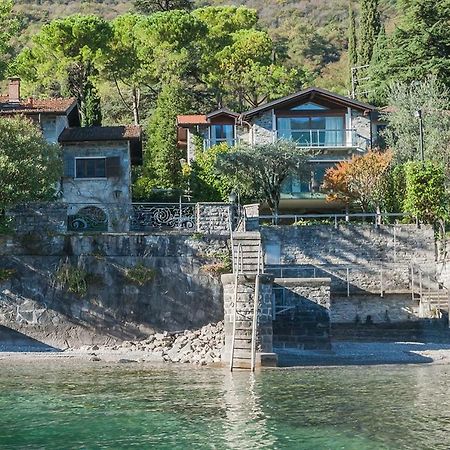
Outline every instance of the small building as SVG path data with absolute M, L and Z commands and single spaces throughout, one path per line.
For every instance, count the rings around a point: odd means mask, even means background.
M 9 79 L 8 86 L 8 94 L 4 96 L 0 96 L 0 116 L 6 116 L 22 115 L 39 124 L 45 139 L 50 143 L 57 143 L 59 136 L 66 127 L 80 127 L 80 120 L 78 107 L 76 98 L 60 98 L 38 99 L 31 97 L 22 100 L 20 93 L 20 78 L 14 77 Z
M 377 124 L 378 112 L 374 106 L 318 88 L 309 88 L 294 94 L 269 102 L 245 112 L 237 113 L 224 108 L 206 115 L 182 115 L 177 117 L 178 137 L 178 145 L 186 150 L 189 162 L 195 159 L 195 154 L 217 144 L 226 143 L 230 146 L 241 144 L 255 145 L 274 142 L 280 138 L 295 141 L 303 148 L 311 150 L 311 175 L 306 179 L 290 179 L 284 184 L 280 209 L 308 212 L 317 212 L 327 209 L 336 209 L 336 204 L 325 203 L 325 195 L 319 191 L 326 170 L 342 160 L 350 159 L 352 155 L 363 154 L 377 143 Z
M 68 228 L 73 231 L 88 230 L 111 231 L 126 231 L 128 227 L 132 199 L 131 192 L 131 166 L 142 164 L 142 149 L 141 128 L 137 126 L 130 126 L 92 127 L 66 128 L 58 138 L 63 150 L 64 166 L 64 175 L 62 179 L 62 200 L 69 204 L 69 213 Z
M 64 170 L 59 189 L 58 200 L 68 204 L 68 217 L 67 226 L 70 231 L 128 231 L 131 209 L 131 165 L 142 165 L 142 134 L 140 126 L 81 127 L 77 102 L 75 98 L 28 99 L 24 100 L 20 98 L 20 78 L 9 78 L 8 95 L 0 97 L 0 116 L 22 115 L 38 123 L 47 142 L 61 144 Z

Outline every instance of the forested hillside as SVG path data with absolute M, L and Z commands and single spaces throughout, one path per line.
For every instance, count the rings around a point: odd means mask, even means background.
M 257 9 L 260 27 L 266 28 L 280 51 L 287 55 L 289 67 L 304 67 L 311 71 L 316 85 L 346 94 L 348 90 L 346 75 L 348 62 L 346 56 L 349 0 L 205 0 L 194 0 L 193 7 L 232 5 L 241 6 Z M 15 0 L 13 9 L 21 19 L 22 31 L 14 43 L 18 49 L 29 42 L 32 35 L 36 33 L 42 25 L 54 19 L 77 13 L 84 14 L 94 14 L 110 19 L 127 12 L 135 10 L 134 1 L 110 0 Z M 389 29 L 396 13 L 396 0 L 380 0 L 380 10 L 383 20 Z M 357 11 L 359 7 L 357 0 L 352 0 L 353 8 Z

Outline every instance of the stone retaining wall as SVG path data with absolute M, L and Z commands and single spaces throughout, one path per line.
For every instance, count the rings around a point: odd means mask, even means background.
M 67 227 L 67 213 L 68 205 L 64 203 L 44 203 L 34 202 L 32 203 L 26 203 L 15 206 L 7 210 L 6 215 L 12 219 L 12 228 L 18 233 L 40 232 L 43 233 L 62 233 L 66 231 Z
M 175 233 L 137 234 L 54 235 L 48 236 L 39 234 L 0 238 L 0 324 L 51 345 L 59 346 L 98 343 L 106 343 L 112 340 L 135 339 L 144 337 L 154 330 L 175 331 L 188 328 L 198 328 L 206 324 L 223 320 L 222 292 L 219 277 L 222 255 L 230 253 L 227 236 L 200 236 Z M 85 293 L 71 292 L 72 288 L 57 275 L 62 266 L 68 268 L 72 275 L 79 269 L 85 284 Z
M 332 295 L 331 300 L 330 315 L 332 323 L 361 323 L 372 322 L 377 324 L 415 321 L 419 319 L 419 307 L 418 300 L 412 300 L 411 293 L 408 292 L 386 293 L 383 298 L 379 295 L 367 294 L 354 295 L 349 297 L 342 295 Z
M 234 226 L 235 214 L 235 209 L 233 205 L 221 203 L 196 203 L 196 210 L 197 232 L 211 234 L 221 233 L 230 234 L 230 221 Z
M 274 347 L 281 348 L 320 349 L 326 349 L 330 347 L 330 319 L 329 315 L 330 301 L 330 278 L 305 279 L 274 279 L 274 286 L 275 297 L 282 297 L 276 299 L 276 303 L 280 308 L 273 323 Z M 284 305 L 286 311 L 282 311 Z

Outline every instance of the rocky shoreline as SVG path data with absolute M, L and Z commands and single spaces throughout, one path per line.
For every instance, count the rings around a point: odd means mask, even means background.
M 126 354 L 127 358 L 122 358 L 118 362 L 160 362 L 187 363 L 201 365 L 207 365 L 221 362 L 221 354 L 224 344 L 224 325 L 222 321 L 215 324 L 209 324 L 197 330 L 186 330 L 176 333 L 163 332 L 149 335 L 147 339 L 138 341 L 125 341 L 121 344 L 84 346 L 79 349 L 70 348 L 64 352 L 85 352 L 89 354 L 91 361 L 102 361 L 102 356 L 117 353 L 117 355 Z

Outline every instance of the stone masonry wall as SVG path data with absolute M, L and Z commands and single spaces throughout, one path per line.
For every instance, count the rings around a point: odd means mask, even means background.
M 272 111 L 268 111 L 259 115 L 252 119 L 253 127 L 252 126 L 253 134 L 253 141 L 258 144 L 266 144 L 274 142 L 273 121 Z
M 51 345 L 59 346 L 111 342 L 145 337 L 151 330 L 172 331 L 200 327 L 208 323 L 221 321 L 223 316 L 222 291 L 218 273 L 209 269 L 220 263 L 222 255 L 230 251 L 227 236 L 200 236 L 168 232 L 148 234 L 102 234 L 82 235 L 26 234 L 0 238 L 0 325 Z M 66 268 L 69 274 L 81 273 L 86 293 L 76 289 L 61 276 Z
M 230 220 L 232 225 L 234 222 L 234 208 L 232 204 L 218 203 L 197 203 L 196 208 L 197 232 L 207 233 L 211 234 L 218 233 L 230 234 Z
M 409 267 L 411 263 L 418 265 L 426 272 L 434 274 L 436 270 L 434 238 L 434 233 L 431 227 L 423 226 L 419 229 L 414 225 L 381 226 L 377 228 L 372 225 L 339 225 L 337 229 L 331 225 L 296 227 L 292 226 L 262 227 L 261 231 L 264 247 L 279 245 L 280 265 L 293 266 L 290 270 L 284 269 L 285 276 L 298 277 L 311 277 L 314 272 L 317 277 L 332 277 L 332 291 L 347 291 L 347 269 L 349 273 L 350 293 L 356 293 L 364 291 L 380 293 L 382 288 L 384 291 L 404 289 L 409 289 Z
M 12 222 L 12 228 L 19 233 L 29 233 L 38 230 L 44 233 L 62 233 L 66 231 L 67 225 L 67 211 L 68 205 L 64 203 L 44 203 L 34 202 L 21 204 L 7 210 L 7 216 L 11 218 Z
M 261 277 L 259 305 L 256 349 L 258 353 L 272 353 L 272 278 L 271 276 Z M 246 334 L 251 340 L 251 324 L 253 320 L 255 281 L 255 276 L 239 276 L 238 289 L 237 318 L 236 328 L 248 328 L 249 330 Z M 222 275 L 224 303 L 224 317 L 225 345 L 222 357 L 222 361 L 229 362 L 233 329 L 234 294 L 235 276 L 230 274 Z
M 332 323 L 346 323 L 350 324 L 365 323 L 369 315 L 371 321 L 376 324 L 393 323 L 398 323 L 418 320 L 419 314 L 419 306 L 417 300 L 412 300 L 411 293 L 390 293 L 381 298 L 379 295 L 369 294 L 348 297 L 344 295 L 332 295 L 330 313 Z
M 329 314 L 330 304 L 330 278 L 304 279 L 281 279 L 275 278 L 274 283 L 275 300 L 279 309 L 273 324 L 273 334 L 274 346 L 278 348 L 294 347 L 304 349 L 330 348 L 330 318 Z

